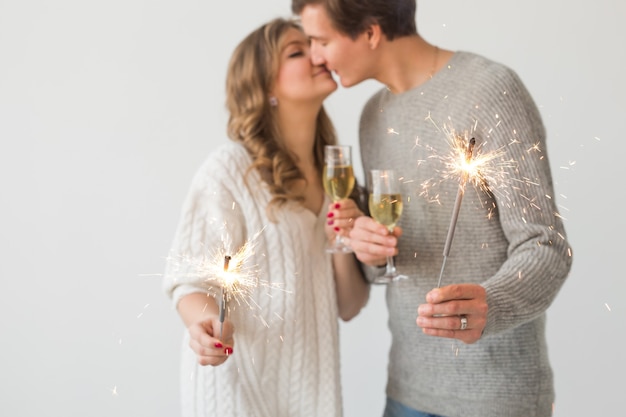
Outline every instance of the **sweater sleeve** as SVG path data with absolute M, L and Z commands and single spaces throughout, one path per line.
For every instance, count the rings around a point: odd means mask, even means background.
M 509 243 L 506 260 L 496 274 L 482 284 L 486 290 L 489 309 L 485 335 L 504 331 L 534 319 L 545 312 L 556 296 L 568 274 L 572 263 L 572 255 L 561 219 L 557 211 L 546 146 L 545 131 L 538 111 L 530 95 L 514 72 L 501 66 L 490 80 L 495 84 L 488 88 L 495 93 L 482 105 L 492 113 L 480 115 L 492 125 L 486 145 L 494 149 L 504 149 L 511 162 L 503 169 L 507 184 L 485 184 L 492 193 L 497 205 L 497 214 L 503 231 Z
M 245 243 L 246 225 L 242 209 L 237 198 L 237 190 L 242 181 L 241 164 L 231 160 L 228 153 L 222 150 L 216 152 L 209 157 L 195 175 L 183 205 L 176 233 L 166 263 L 163 285 L 164 292 L 172 299 L 175 306 L 182 297 L 190 293 L 215 291 L 216 283 L 213 279 L 212 273 L 219 265 L 218 258 L 220 254 L 235 253 Z

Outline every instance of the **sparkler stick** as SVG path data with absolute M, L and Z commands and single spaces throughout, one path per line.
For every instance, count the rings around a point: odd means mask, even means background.
M 458 190 L 449 228 L 443 252 L 443 261 L 438 281 L 437 288 L 441 286 L 442 279 L 445 268 L 446 261 L 450 251 L 451 244 L 453 239 L 462 200 L 464 193 L 465 187 L 469 174 L 465 169 L 462 173 Z M 468 165 L 471 161 L 475 144 L 475 138 L 471 138 L 465 152 L 465 161 Z
M 220 293 L 219 313 L 220 327 L 220 340 L 222 340 L 223 324 L 225 319 L 226 301 L 227 294 L 224 286 L 222 286 Z M 224 272 L 228 272 L 229 264 L 232 257 L 228 255 L 224 255 Z

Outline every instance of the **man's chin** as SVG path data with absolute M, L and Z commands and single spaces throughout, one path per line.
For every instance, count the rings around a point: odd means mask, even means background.
M 342 87 L 347 88 L 349 88 L 357 84 L 358 83 L 353 82 L 353 80 L 349 80 L 351 79 L 341 77 L 340 79 L 340 83 Z
M 355 86 L 365 80 L 361 79 L 358 79 L 346 77 L 340 77 L 339 79 L 341 86 L 345 88 L 349 88 Z

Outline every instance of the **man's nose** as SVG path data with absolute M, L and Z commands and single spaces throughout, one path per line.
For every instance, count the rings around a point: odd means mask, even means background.
M 317 66 L 325 64 L 325 60 L 318 46 L 314 43 L 312 43 L 310 49 L 311 60 L 312 64 Z

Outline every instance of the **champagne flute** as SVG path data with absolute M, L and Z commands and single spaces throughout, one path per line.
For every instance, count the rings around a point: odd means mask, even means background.
M 333 202 L 348 198 L 354 186 L 355 182 L 351 157 L 351 146 L 327 145 L 325 148 L 325 164 L 323 172 L 323 185 L 326 192 Z M 326 251 L 332 253 L 349 253 L 353 250 L 344 243 L 341 236 L 337 234 L 333 243 Z
M 403 208 L 403 203 L 400 188 L 400 184 L 393 170 L 370 170 L 370 191 L 368 204 L 370 213 L 374 220 L 383 225 L 385 225 L 391 234 L 401 216 Z M 398 273 L 395 266 L 393 257 L 389 256 L 387 259 L 386 269 L 383 275 L 374 279 L 373 283 L 380 284 L 385 284 L 407 278 L 407 276 Z

